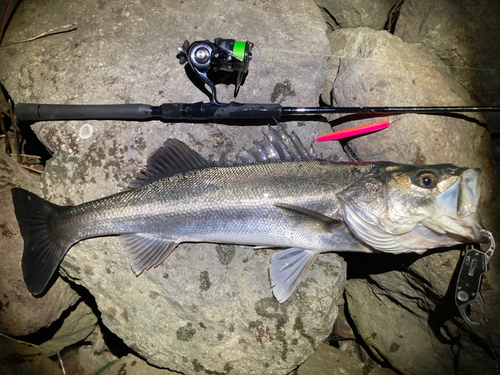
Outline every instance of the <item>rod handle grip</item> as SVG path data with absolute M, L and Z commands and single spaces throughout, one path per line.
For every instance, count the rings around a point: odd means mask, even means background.
M 33 122 L 40 121 L 77 120 L 146 120 L 155 118 L 154 113 L 154 107 L 146 104 L 124 104 L 102 105 L 74 105 L 42 104 L 20 103 L 15 105 L 14 111 L 17 118 L 21 121 L 29 121 Z

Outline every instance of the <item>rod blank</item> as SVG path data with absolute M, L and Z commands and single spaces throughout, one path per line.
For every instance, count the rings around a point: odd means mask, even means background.
M 283 107 L 281 112 L 285 115 L 296 114 L 318 114 L 341 113 L 411 113 L 432 114 L 449 113 L 472 112 L 500 112 L 500 106 L 414 106 L 412 107 Z

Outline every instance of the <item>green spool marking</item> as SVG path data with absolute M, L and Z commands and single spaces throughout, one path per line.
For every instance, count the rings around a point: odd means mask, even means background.
M 244 60 L 245 55 L 246 43 L 247 42 L 238 41 L 234 41 L 233 55 L 242 60 Z

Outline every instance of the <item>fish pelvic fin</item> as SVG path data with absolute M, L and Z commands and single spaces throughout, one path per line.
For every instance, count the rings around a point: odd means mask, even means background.
M 168 239 L 160 238 L 150 234 L 142 233 L 133 233 L 129 234 L 124 234 L 119 237 L 122 244 L 127 250 L 129 256 L 132 269 L 136 275 L 140 275 L 144 270 L 148 270 L 152 267 L 158 267 L 171 253 L 175 249 L 179 243 Z
M 314 262 L 319 254 L 318 252 L 297 248 L 290 248 L 273 254 L 269 269 L 271 284 L 275 298 L 281 303 L 287 300 L 300 282 L 304 277 L 310 267 Z
M 69 248 L 73 245 L 74 241 L 69 241 L 64 239 L 59 230 L 56 223 L 57 219 L 67 208 L 50 203 L 37 195 L 21 188 L 12 188 L 11 192 L 13 200 L 15 212 L 24 242 L 24 250 L 22 260 L 22 267 L 24 279 L 28 289 L 33 295 L 39 295 L 45 290 L 51 279 Z

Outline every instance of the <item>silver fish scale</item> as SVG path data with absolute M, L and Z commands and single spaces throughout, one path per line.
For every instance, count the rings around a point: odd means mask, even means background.
M 263 246 L 300 247 L 318 251 L 337 250 L 359 250 L 361 246 L 344 225 L 333 233 L 322 231 L 317 220 L 274 206 L 278 203 L 302 207 L 333 218 L 338 212 L 338 203 L 336 193 L 350 185 L 355 178 L 371 169 L 375 165 L 334 163 L 325 161 L 311 160 L 312 161 L 276 162 L 212 167 L 176 174 L 145 186 L 73 207 L 68 210 L 68 215 L 61 215 L 59 222 L 66 238 L 74 242 L 91 237 L 129 233 L 146 233 L 176 242 L 204 242 L 231 243 Z M 359 173 L 352 173 L 355 168 Z

